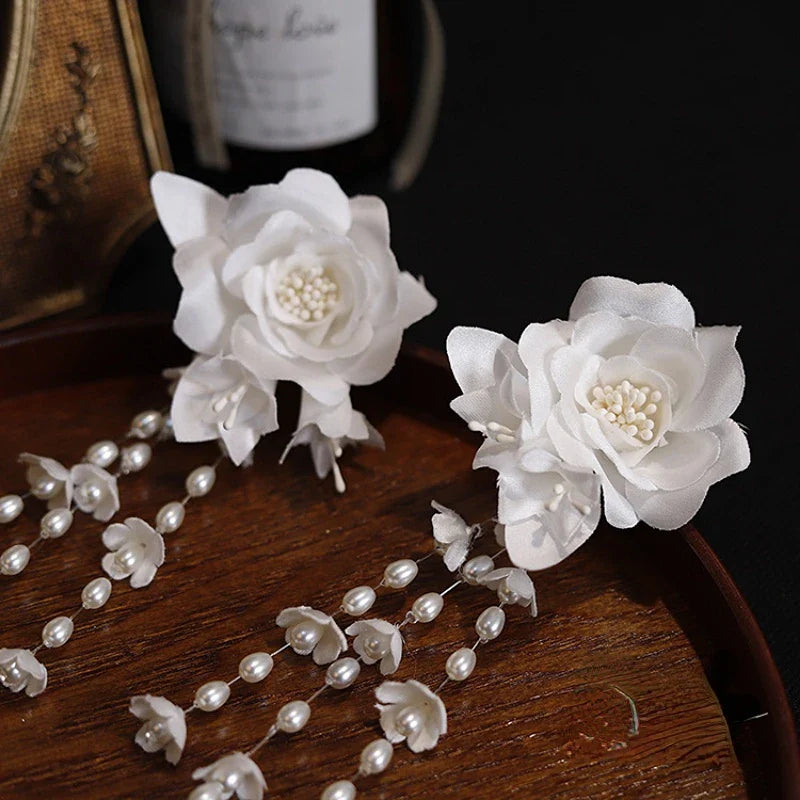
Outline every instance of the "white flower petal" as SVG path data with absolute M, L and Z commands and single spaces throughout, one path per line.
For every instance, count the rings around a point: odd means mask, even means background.
M 732 415 L 741 402 L 745 384 L 744 367 L 735 346 L 740 327 L 714 326 L 695 330 L 697 345 L 705 361 L 706 367 L 705 382 L 689 407 L 676 414 L 672 426 L 676 430 L 684 431 L 701 429 L 720 424 Z
M 468 393 L 494 385 L 495 381 L 494 367 L 496 354 L 501 351 L 511 357 L 517 348 L 506 336 L 483 329 L 468 327 L 455 327 L 447 337 L 447 352 L 452 372 L 462 391 Z
M 123 546 L 127 540 L 130 534 L 129 528 L 125 525 L 121 523 L 115 523 L 108 526 L 102 533 L 102 541 L 105 547 L 110 550 L 116 550 Z
M 161 223 L 172 245 L 176 247 L 189 240 L 218 232 L 227 207 L 227 201 L 212 189 L 191 179 L 166 172 L 160 171 L 154 174 L 150 183 L 154 204 Z
M 686 433 L 670 432 L 665 446 L 656 448 L 638 465 L 638 471 L 644 474 L 658 489 L 670 491 L 684 488 L 702 478 L 717 460 L 720 454 L 720 441 L 712 431 L 704 430 Z
M 328 221 L 331 229 L 338 233 L 344 234 L 350 229 L 352 219 L 349 200 L 336 181 L 328 174 L 317 170 L 305 168 L 297 168 L 289 171 L 278 185 L 282 191 L 299 202 L 311 205 Z
M 689 330 L 695 328 L 695 317 L 693 309 L 687 298 L 674 286 L 662 283 L 649 283 L 639 284 L 620 278 L 604 276 L 591 278 L 581 285 L 570 308 L 569 319 L 574 320 L 597 311 L 609 311 L 624 317 L 635 317 L 660 325 L 679 327 Z
M 652 527 L 664 530 L 674 530 L 689 522 L 699 509 L 711 485 L 747 468 L 750 462 L 750 453 L 746 437 L 739 426 L 732 420 L 727 420 L 720 425 L 709 430 L 719 438 L 721 446 L 719 458 L 703 477 L 688 487 L 674 491 L 663 491 L 645 492 L 633 487 L 628 487 L 628 500 L 632 503 L 641 519 Z

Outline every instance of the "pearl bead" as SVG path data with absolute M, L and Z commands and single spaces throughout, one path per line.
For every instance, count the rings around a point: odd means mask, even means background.
M 330 664 L 327 670 L 326 677 L 326 683 L 333 688 L 338 689 L 343 689 L 347 688 L 353 684 L 359 676 L 361 669 L 361 665 L 356 659 L 349 657 L 344 657 Z
M 501 602 L 509 605 L 513 605 L 519 602 L 520 596 L 508 587 L 506 579 L 504 579 L 498 587 L 498 597 Z
M 18 544 L 8 547 L 0 556 L 0 574 L 11 576 L 16 575 L 23 571 L 28 564 L 30 559 L 30 549 L 25 545 Z
M 54 479 L 49 474 L 43 474 L 31 487 L 31 493 L 40 500 L 48 500 L 53 498 L 61 490 L 63 483 Z
M 188 800 L 223 800 L 223 794 L 224 788 L 221 783 L 215 782 L 205 783 L 195 788 L 189 796 Z
M 476 665 L 476 653 L 471 648 L 461 648 L 450 655 L 446 663 L 446 673 L 449 678 L 454 681 L 463 681 L 471 675 Z
M 350 780 L 340 780 L 327 786 L 321 794 L 320 800 L 353 800 L 356 796 L 356 787 Z
M 360 772 L 364 775 L 373 775 L 384 771 L 388 766 L 392 759 L 394 749 L 391 743 L 385 739 L 381 738 L 373 741 L 366 745 L 361 753 L 360 760 Z
M 400 589 L 409 585 L 417 575 L 419 570 L 417 563 L 409 559 L 402 559 L 391 563 L 385 568 L 383 581 L 385 585 L 393 589 Z
M 114 553 L 114 561 L 121 571 L 126 572 L 131 575 L 141 563 L 144 557 L 144 551 L 140 545 L 134 543 L 125 545 Z
M 152 450 L 149 444 L 141 442 L 123 448 L 121 455 L 121 469 L 124 474 L 128 474 L 140 471 L 148 465 L 152 456 Z
M 149 438 L 157 433 L 161 428 L 163 424 L 163 417 L 160 412 L 153 410 L 147 410 L 136 415 L 131 422 L 131 434 L 138 438 L 144 439 Z
M 221 782 L 223 791 L 223 796 L 228 796 L 237 790 L 237 789 L 242 783 L 244 776 L 237 768 L 230 767 L 227 772 L 219 773 L 219 781 Z
M 57 648 L 63 646 L 70 638 L 74 629 L 74 622 L 68 617 L 64 616 L 60 616 L 52 619 L 45 625 L 42 631 L 42 642 L 48 648 Z
M 143 726 L 142 736 L 147 744 L 155 750 L 163 746 L 170 739 L 170 734 L 167 727 L 163 722 L 155 720 L 151 720 Z
M 286 640 L 297 653 L 303 655 L 309 654 L 314 648 L 319 641 L 322 635 L 322 629 L 318 624 L 310 620 L 297 623 L 287 631 Z
M 42 538 L 48 538 L 52 539 L 59 538 L 65 534 L 71 526 L 73 521 L 73 514 L 71 510 L 67 508 L 57 508 L 49 511 L 43 516 L 40 522 L 40 534 Z
M 492 640 L 497 638 L 501 633 L 504 627 L 506 619 L 506 615 L 502 608 L 496 606 L 492 606 L 485 609 L 478 618 L 475 625 L 475 630 L 480 638 L 486 640 Z
M 85 460 L 101 468 L 106 468 L 114 462 L 119 454 L 119 448 L 112 440 L 102 440 L 91 445 L 87 450 L 85 456 Z
M 206 465 L 197 468 L 190 473 L 185 482 L 186 492 L 192 497 L 200 497 L 206 495 L 213 488 L 216 478 L 215 468 Z
M 75 488 L 76 494 L 79 494 L 83 505 L 89 510 L 94 510 L 102 499 L 103 495 L 103 488 L 93 481 L 89 480 Z
M 164 533 L 171 533 L 179 529 L 184 520 L 185 514 L 185 509 L 182 503 L 176 501 L 172 501 L 164 505 L 158 512 L 156 516 L 156 527 L 159 532 Z
M 386 637 L 371 636 L 364 639 L 364 648 L 365 654 L 368 658 L 376 661 L 382 658 L 389 652 L 390 644 Z
M 494 569 L 494 561 L 489 555 L 479 555 L 469 560 L 462 566 L 461 573 L 465 581 L 471 585 L 477 585 L 482 577 Z
M 361 616 L 372 607 L 376 599 L 376 593 L 370 586 L 358 586 L 348 591 L 344 596 L 342 602 L 342 607 L 345 613 L 351 616 Z
M 417 621 L 425 623 L 433 621 L 439 614 L 443 608 L 444 602 L 443 598 L 440 594 L 431 592 L 423 595 L 416 599 L 411 608 L 411 613 Z
M 279 711 L 277 717 L 276 724 L 279 730 L 288 733 L 295 733 L 299 731 L 306 725 L 311 713 L 311 709 L 308 703 L 301 700 L 288 702 Z
M 270 654 L 263 652 L 255 652 L 242 659 L 239 665 L 238 673 L 241 679 L 248 683 L 256 683 L 262 681 L 269 675 L 273 668 L 274 662 Z
M 217 680 L 206 683 L 199 687 L 194 696 L 194 706 L 200 710 L 207 712 L 212 712 L 217 710 L 223 706 L 230 696 L 230 686 L 224 681 Z
M 402 736 L 407 737 L 421 730 L 425 722 L 423 714 L 421 710 L 412 706 L 407 706 L 398 713 L 395 719 L 395 726 L 397 730 Z
M 0 497 L 0 523 L 9 523 L 18 517 L 22 511 L 24 506 L 22 498 L 19 495 L 12 494 Z
M 111 582 L 106 577 L 101 577 L 91 580 L 82 590 L 81 598 L 83 607 L 88 610 L 93 609 L 98 609 L 105 605 L 109 598 L 112 590 Z

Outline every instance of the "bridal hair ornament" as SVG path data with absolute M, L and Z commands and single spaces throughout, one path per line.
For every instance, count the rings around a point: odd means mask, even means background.
M 299 420 L 283 455 L 296 445 L 308 444 L 317 476 L 332 474 L 338 493 L 346 490 L 338 460 L 344 447 L 361 443 L 383 448 L 381 434 L 350 403 L 350 386 L 371 384 L 385 377 L 394 365 L 405 329 L 434 310 L 436 302 L 420 281 L 399 269 L 391 249 L 387 209 L 379 197 L 347 197 L 331 176 L 311 169 L 294 169 L 279 183 L 253 187 L 228 199 L 191 179 L 163 172 L 155 174 L 150 185 L 159 219 L 175 249 L 173 266 L 183 289 L 173 330 L 196 355 L 187 368 L 167 370 L 171 408 L 138 413 L 121 441 L 103 440 L 90 445 L 82 461 L 69 469 L 53 458 L 22 453 L 29 490 L 0 498 L 0 523 L 14 523 L 31 497 L 47 503 L 35 541 L 10 545 L 0 556 L 0 575 L 15 576 L 28 567 L 34 547 L 68 533 L 76 508 L 107 524 L 121 508 L 117 479 L 142 469 L 150 462 L 155 442 L 174 437 L 179 442 L 218 441 L 223 454 L 214 464 L 197 466 L 185 479 L 186 496 L 163 505 L 152 524 L 133 516 L 107 526 L 101 535 L 108 552 L 102 560 L 102 569 L 113 581 L 127 581 L 134 590 L 150 585 L 165 560 L 165 537 L 183 526 L 188 501 L 206 496 L 215 485 L 217 468 L 226 457 L 236 465 L 248 466 L 260 437 L 278 430 L 276 384 L 287 380 L 301 387 Z M 113 587 L 107 577 L 95 576 L 84 587 L 79 608 L 70 614 L 57 616 L 44 625 L 40 642 L 28 649 L 0 648 L 0 683 L 12 691 L 37 696 L 47 686 L 47 670 L 37 657 L 40 650 L 62 647 L 72 637 L 76 614 L 105 606 Z M 347 646 L 343 633 L 311 608 L 286 610 L 292 630 L 305 626 L 320 635 L 311 648 L 318 663 Z M 135 704 L 134 709 L 143 719 L 162 719 L 172 739 L 167 754 L 177 760 L 185 734 L 182 718 L 156 699 Z M 269 663 L 261 654 L 242 668 L 247 680 L 263 673 Z M 207 692 L 207 706 L 219 703 L 224 691 L 215 686 Z
M 392 561 L 376 584 L 365 583 L 345 591 L 340 606 L 329 613 L 301 605 L 278 612 L 275 624 L 285 630 L 283 647 L 243 657 L 236 678 L 203 683 L 186 709 L 153 694 L 133 697 L 129 709 L 142 723 L 135 740 L 147 752 L 163 751 L 167 760 L 176 764 L 187 741 L 187 714 L 220 710 L 238 681 L 256 684 L 268 677 L 279 654 L 290 648 L 327 669 L 318 689 L 306 698 L 287 698 L 260 740 L 192 773 L 199 784 L 189 795 L 190 800 L 261 800 L 268 787 L 257 756 L 274 737 L 298 735 L 310 721 L 313 703 L 326 691 L 351 689 L 365 666 L 375 665 L 383 677 L 399 672 L 411 626 L 430 624 L 438 617 L 449 593 L 468 586 L 495 593 L 496 602 L 486 607 L 475 620 L 475 637 L 452 652 L 445 661 L 441 683 L 429 686 L 412 679 L 383 681 L 375 690 L 377 723 L 383 735 L 366 742 L 354 759 L 353 771 L 323 787 L 320 800 L 354 800 L 359 780 L 388 769 L 396 746 L 405 744 L 414 754 L 433 749 L 448 729 L 445 694 L 470 677 L 476 669 L 479 650 L 504 634 L 507 613 L 518 605 L 535 618 L 539 610 L 531 572 L 556 565 L 583 544 L 597 528 L 602 506 L 609 525 L 627 529 L 642 521 L 655 528 L 672 530 L 686 524 L 699 508 L 710 485 L 749 466 L 750 455 L 744 432 L 730 417 L 743 397 L 744 373 L 735 345 L 738 327 L 696 327 L 693 308 L 681 292 L 667 284 L 638 284 L 605 276 L 585 281 L 573 302 L 568 320 L 529 324 L 517 343 L 488 330 L 460 327 L 452 331 L 446 344 L 451 367 L 462 392 L 450 405 L 472 430 L 484 435 L 472 466 L 497 471 L 497 517 L 479 524 L 469 524 L 455 511 L 433 502 L 431 549 L 420 557 Z M 367 618 L 379 591 L 403 590 L 412 584 L 424 561 L 437 552 L 455 578 L 439 591 L 419 595 L 397 620 Z M 473 547 L 490 531 L 500 547 L 494 554 L 473 555 Z M 638 735 L 639 723 L 635 700 L 613 686 L 628 702 L 631 714 L 630 736 Z M 343 628 L 341 617 L 353 619 Z

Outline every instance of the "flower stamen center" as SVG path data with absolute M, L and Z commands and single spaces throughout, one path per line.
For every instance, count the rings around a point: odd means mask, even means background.
M 212 402 L 211 407 L 214 414 L 220 414 L 224 411 L 229 408 L 227 416 L 223 422 L 223 427 L 226 431 L 230 430 L 234 427 L 239 405 L 247 391 L 247 384 L 242 383 L 220 396 Z
M 660 410 L 659 404 L 663 398 L 662 393 L 645 385 L 637 386 L 626 379 L 615 386 L 598 384 L 591 391 L 592 400 L 591 405 L 599 417 L 633 437 L 645 442 L 652 441 L 654 434 L 655 422 L 654 418 Z
M 328 269 L 317 265 L 310 267 L 292 269 L 279 283 L 277 291 L 277 299 L 282 308 L 300 321 L 320 321 L 326 317 L 338 303 L 339 295 L 339 287 L 333 275 Z
M 553 489 L 553 493 L 554 497 L 546 503 L 546 509 L 551 512 L 557 511 L 564 497 L 567 497 L 569 501 L 582 515 L 587 516 L 591 513 L 591 506 L 587 503 L 578 502 L 566 491 L 565 486 L 561 483 L 556 483 Z

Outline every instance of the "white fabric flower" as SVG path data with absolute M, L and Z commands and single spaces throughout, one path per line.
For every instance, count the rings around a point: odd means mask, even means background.
M 498 472 L 498 519 L 504 526 L 504 543 L 513 562 L 524 569 L 543 569 L 560 562 L 587 540 L 598 524 L 600 513 L 600 481 L 590 470 L 571 467 L 561 459 L 543 432 L 544 422 L 540 408 L 532 408 L 529 387 L 540 379 L 531 376 L 519 358 L 515 344 L 499 334 L 474 328 L 455 328 L 448 337 L 447 348 L 453 372 L 464 394 L 454 400 L 450 405 L 472 428 L 487 437 L 475 455 L 473 468 L 488 467 Z
M 70 473 L 74 488 L 74 502 L 81 511 L 91 514 L 98 521 L 109 521 L 120 508 L 120 503 L 117 482 L 116 478 L 107 471 L 93 464 L 81 463 L 72 467 Z
M 267 785 L 261 770 L 255 762 L 243 753 L 238 752 L 223 757 L 207 767 L 197 769 L 192 774 L 192 779 L 205 781 L 204 786 L 208 788 L 209 796 L 213 796 L 221 800 L 230 800 L 234 795 L 241 800 L 262 800 L 264 793 L 267 789 Z M 218 791 L 216 795 L 209 794 L 214 790 Z
M 278 429 L 277 410 L 274 396 L 276 381 L 261 381 L 230 356 L 197 357 L 179 378 L 173 397 L 171 412 L 176 439 L 183 442 L 193 442 L 220 439 L 233 462 L 238 465 L 249 455 L 262 436 Z
M 303 655 L 312 654 L 314 662 L 319 665 L 327 664 L 336 660 L 342 652 L 347 650 L 347 640 L 344 634 L 331 616 L 307 606 L 283 609 L 276 618 L 276 623 L 281 627 L 286 629 L 285 639 L 296 653 Z M 301 625 L 305 635 L 302 639 L 296 635 Z
M 164 697 L 145 695 L 131 697 L 129 711 L 144 723 L 139 729 L 134 740 L 147 754 L 163 750 L 167 761 L 174 765 L 179 762 L 186 742 L 187 731 L 184 711 Z
M 32 651 L 25 649 L 18 649 L 0 648 L 0 684 L 16 694 L 24 689 L 27 696 L 34 697 L 42 693 L 47 685 L 47 669 L 34 655 Z
M 47 501 L 48 509 L 61 508 L 69 508 L 72 502 L 73 485 L 69 470 L 56 460 L 26 452 L 19 455 L 19 461 L 27 465 L 26 480 L 32 490 L 45 483 L 53 483 L 52 495 Z
M 570 322 L 528 326 L 520 339 L 519 354 L 530 375 L 531 406 L 541 410 L 536 419 L 545 418 L 546 431 L 560 457 L 576 467 L 593 470 L 602 480 L 606 518 L 613 527 L 629 528 L 641 520 L 659 529 L 674 529 L 688 522 L 700 507 L 710 485 L 749 466 L 750 456 L 745 434 L 730 417 L 740 403 L 744 387 L 744 371 L 734 343 L 740 328 L 721 326 L 698 328 L 691 304 L 679 290 L 667 284 L 637 284 L 617 278 L 604 277 L 587 280 L 578 291 L 570 312 Z
M 384 440 L 378 431 L 368 422 L 363 414 L 352 409 L 349 393 L 340 404 L 334 407 L 325 406 L 303 391 L 297 430 L 284 451 L 280 460 L 282 464 L 291 449 L 298 445 L 305 444 L 309 446 L 316 473 L 321 480 L 332 471 L 336 488 L 340 493 L 345 491 L 346 487 L 338 462 L 345 446 L 363 444 L 382 449 L 385 447 Z
M 254 187 L 227 199 L 193 180 L 159 171 L 150 184 L 160 220 L 175 249 L 174 268 L 184 289 L 175 321 L 175 331 L 193 351 L 212 356 L 232 351 L 243 363 L 258 364 L 257 377 L 294 380 L 323 404 L 334 406 L 344 399 L 350 384 L 370 384 L 385 376 L 394 364 L 404 329 L 431 312 L 436 304 L 422 283 L 399 271 L 389 245 L 389 225 L 385 205 L 376 197 L 347 198 L 333 178 L 313 169 L 294 169 L 280 183 Z
M 130 577 L 131 588 L 141 588 L 150 584 L 155 577 L 158 567 L 163 565 L 165 558 L 165 547 L 163 537 L 141 518 L 127 518 L 124 523 L 116 523 L 108 526 L 102 535 L 103 544 L 111 551 L 102 558 L 102 566 L 106 573 L 115 580 L 123 580 Z
M 440 698 L 424 684 L 414 680 L 409 680 L 404 682 L 385 681 L 376 690 L 376 696 L 379 702 L 376 707 L 380 712 L 380 724 L 387 739 L 392 743 L 406 742 L 411 751 L 417 753 L 435 748 L 439 738 L 447 732 L 447 716 L 444 704 Z
M 394 673 L 398 668 L 402 658 L 403 642 L 399 627 L 382 619 L 358 620 L 350 625 L 345 631 L 346 635 L 354 636 L 353 648 L 365 664 L 370 665 L 380 661 L 379 667 L 381 674 L 386 675 Z
M 463 518 L 454 511 L 432 500 L 431 506 L 437 511 L 432 517 L 433 534 L 437 545 L 437 550 L 442 554 L 445 565 L 452 572 L 458 569 L 465 560 L 471 546 L 472 540 L 480 526 L 469 526 Z
M 479 578 L 479 583 L 493 590 L 497 591 L 499 600 L 504 603 L 520 605 L 531 610 L 531 616 L 536 617 L 538 613 L 535 588 L 532 580 L 525 570 L 517 567 L 507 567 L 493 570 Z

